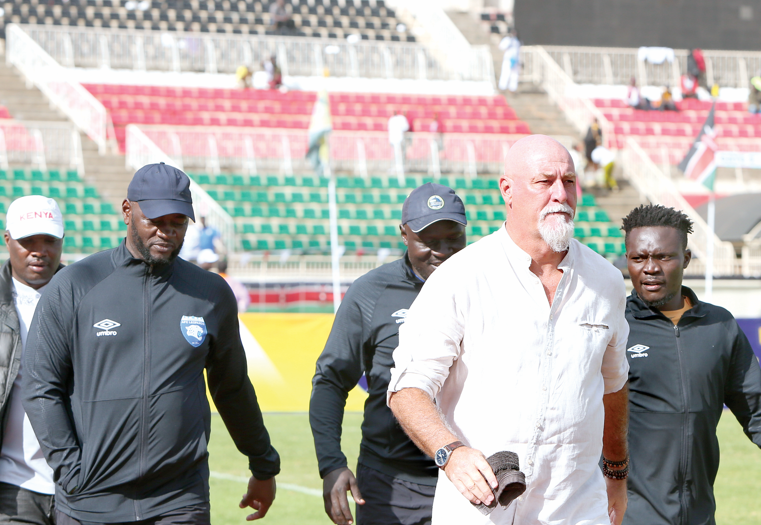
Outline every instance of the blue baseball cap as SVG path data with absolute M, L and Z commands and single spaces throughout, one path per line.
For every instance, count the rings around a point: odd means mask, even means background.
M 157 164 L 148 164 L 137 171 L 129 185 L 127 197 L 129 201 L 138 202 L 143 214 L 150 219 L 172 214 L 182 214 L 195 221 L 189 178 L 182 170 L 161 162 Z
M 450 220 L 466 226 L 467 222 L 464 204 L 460 198 L 455 194 L 454 190 L 446 186 L 434 183 L 427 183 L 412 191 L 403 204 L 402 213 L 402 225 L 408 225 L 413 232 L 418 233 L 437 221 Z

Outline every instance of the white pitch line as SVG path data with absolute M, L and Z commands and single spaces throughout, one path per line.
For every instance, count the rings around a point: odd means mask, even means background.
M 320 490 L 304 487 L 298 485 L 278 482 L 277 484 L 277 488 L 301 493 L 313 496 L 321 497 L 322 493 Z M 217 472 L 210 472 L 210 476 L 214 478 L 244 483 L 247 484 L 250 478 Z

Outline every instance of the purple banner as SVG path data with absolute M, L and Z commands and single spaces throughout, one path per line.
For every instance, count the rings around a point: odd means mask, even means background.
M 755 319 L 736 319 L 739 325 L 748 338 L 757 357 L 761 358 L 761 319 L 757 318 Z

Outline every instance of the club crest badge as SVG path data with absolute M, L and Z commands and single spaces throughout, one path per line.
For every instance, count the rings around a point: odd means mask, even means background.
M 203 317 L 189 316 L 182 316 L 180 329 L 183 335 L 190 345 L 197 347 L 201 345 L 206 337 L 207 331 Z
M 444 207 L 444 201 L 441 197 L 437 195 L 433 195 L 428 199 L 427 204 L 428 207 L 433 210 L 438 210 Z

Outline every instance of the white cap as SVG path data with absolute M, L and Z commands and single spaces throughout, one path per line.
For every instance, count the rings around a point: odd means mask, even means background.
M 204 249 L 199 252 L 196 261 L 199 264 L 207 264 L 207 263 L 211 264 L 215 263 L 219 260 L 219 256 L 211 249 Z
M 55 200 L 41 196 L 26 196 L 17 199 L 10 204 L 6 216 L 6 228 L 12 239 L 16 240 L 40 234 L 52 236 L 61 239 L 64 235 L 63 216 Z

